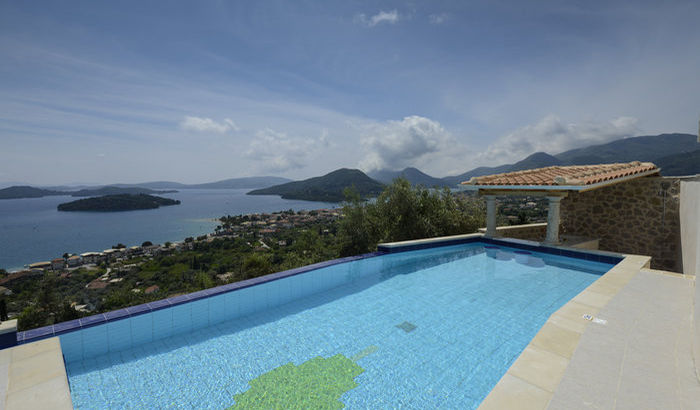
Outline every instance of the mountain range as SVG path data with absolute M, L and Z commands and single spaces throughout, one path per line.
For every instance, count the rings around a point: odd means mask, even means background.
M 571 150 L 553 155 L 543 152 L 537 152 L 515 163 L 489 167 L 477 167 L 459 175 L 440 178 L 434 177 L 412 167 L 401 170 L 382 170 L 371 172 L 369 176 L 356 169 L 339 169 L 323 176 L 297 181 L 279 177 L 258 177 L 236 178 L 201 184 L 184 184 L 168 181 L 150 182 L 135 184 L 116 184 L 104 187 L 100 190 L 79 191 L 84 196 L 114 193 L 128 188 L 129 193 L 157 193 L 146 191 L 154 188 L 167 189 L 242 189 L 262 188 L 251 191 L 250 195 L 279 195 L 283 198 L 333 202 L 343 201 L 343 188 L 354 185 L 359 194 L 365 197 L 377 196 L 383 186 L 398 177 L 403 177 L 413 184 L 431 187 L 454 187 L 471 177 L 558 165 L 578 165 L 638 161 L 653 162 L 661 168 L 661 174 L 665 176 L 700 175 L 700 144 L 696 135 L 675 133 L 626 138 L 606 143 Z M 38 197 L 52 195 L 76 195 L 76 187 L 69 191 L 63 187 L 49 187 L 42 189 L 26 186 L 14 186 L 0 190 L 0 199 Z M 145 192 L 137 192 L 136 188 L 141 188 Z
M 543 152 L 537 152 L 513 164 L 505 164 L 493 167 L 478 167 L 459 175 L 440 178 L 433 177 L 415 168 L 411 167 L 398 171 L 390 170 L 380 170 L 369 173 L 369 177 L 358 170 L 338 170 L 324 176 L 280 185 L 250 192 L 249 194 L 277 194 L 285 198 L 327 201 L 334 202 L 343 200 L 342 191 L 344 187 L 351 185 L 368 187 L 367 191 L 359 191 L 362 196 L 371 196 L 379 187 L 368 182 L 372 178 L 386 185 L 398 177 L 403 177 L 413 184 L 429 187 L 455 187 L 460 183 L 476 176 L 503 173 L 559 165 L 563 166 L 570 165 L 596 164 L 634 161 L 653 162 L 661 168 L 661 174 L 667 176 L 692 175 L 700 173 L 700 144 L 695 135 L 675 133 L 619 139 L 608 143 L 570 150 L 554 155 Z M 337 178 L 341 173 L 344 178 Z

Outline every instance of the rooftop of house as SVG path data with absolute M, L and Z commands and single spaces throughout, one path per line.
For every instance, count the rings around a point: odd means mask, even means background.
M 613 182 L 632 177 L 639 177 L 658 173 L 660 170 L 654 163 L 634 161 L 627 163 L 599 164 L 595 165 L 555 166 L 483 176 L 474 177 L 467 181 L 461 183 L 465 185 L 488 186 L 547 186 L 551 187 L 562 186 L 588 186 L 601 183 Z

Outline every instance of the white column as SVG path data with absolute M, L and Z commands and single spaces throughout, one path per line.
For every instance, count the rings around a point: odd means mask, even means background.
M 545 243 L 550 244 L 559 244 L 559 235 L 560 213 L 560 202 L 563 197 L 561 196 L 548 196 L 549 203 L 547 225 L 547 229 Z
M 486 195 L 487 212 L 487 216 L 486 237 L 496 237 L 496 195 Z

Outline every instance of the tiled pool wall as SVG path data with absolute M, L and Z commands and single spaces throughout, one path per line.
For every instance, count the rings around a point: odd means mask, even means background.
M 403 243 L 398 243 L 398 247 L 393 244 L 380 244 L 377 250 L 383 253 L 391 253 L 411 251 L 423 249 L 469 243 L 481 243 L 489 245 L 498 245 L 530 251 L 591 261 L 613 264 L 617 264 L 624 258 L 616 253 L 594 250 L 578 250 L 564 247 L 543 245 L 533 241 L 507 238 L 497 238 L 497 239 L 473 235 L 466 235 L 453 239 L 447 237 L 443 240 L 439 241 L 431 240 L 424 240 L 410 241 Z
M 80 360 L 106 353 L 128 349 L 152 341 L 195 330 L 285 304 L 295 299 L 301 298 L 339 286 L 348 281 L 381 269 L 382 259 L 373 257 L 382 253 L 372 253 L 359 256 L 333 260 L 200 291 L 114 311 L 18 333 L 18 343 L 23 344 L 59 335 L 66 362 Z
M 381 270 L 390 270 L 406 263 L 404 258 L 398 259 L 394 253 L 469 243 L 498 245 L 612 264 L 618 263 L 622 258 L 612 254 L 573 251 L 551 247 L 537 247 L 526 241 L 509 240 L 505 241 L 479 237 L 471 237 L 420 244 L 410 243 L 405 246 L 380 247 L 378 252 L 352 257 L 333 260 L 166 299 L 18 333 L 18 343 L 22 344 L 59 335 L 66 362 L 91 358 L 102 354 L 124 350 L 157 340 L 203 328 L 279 306 L 297 299 L 328 290 Z M 419 251 L 415 258 L 421 258 Z M 375 256 L 387 255 L 381 259 Z

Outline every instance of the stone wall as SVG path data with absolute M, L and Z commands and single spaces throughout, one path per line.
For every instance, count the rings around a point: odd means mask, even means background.
M 680 218 L 679 214 L 680 194 L 680 179 L 651 176 L 632 180 L 587 192 L 571 193 L 561 201 L 561 233 L 600 239 L 600 249 L 617 252 L 652 256 L 651 268 L 678 272 L 682 271 L 680 236 Z
M 518 225 L 506 226 L 500 226 L 496 228 L 496 236 L 517 239 L 531 240 L 540 242 L 544 240 L 546 233 L 547 223 L 537 223 L 533 224 Z M 481 228 L 478 230 L 482 233 L 486 233 L 486 228 Z

